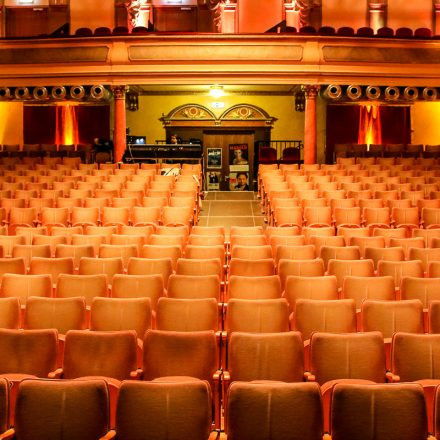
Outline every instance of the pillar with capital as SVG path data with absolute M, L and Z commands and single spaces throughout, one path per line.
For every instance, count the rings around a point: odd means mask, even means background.
M 387 0 L 370 0 L 368 4 L 368 9 L 369 25 L 375 32 L 379 29 L 387 25 Z
M 316 101 L 320 86 L 316 85 L 306 85 L 301 87 L 304 92 L 306 100 L 305 109 L 305 118 L 304 141 L 304 164 L 313 164 L 317 162 L 317 114 Z
M 128 26 L 130 30 L 138 26 L 142 26 L 148 28 L 150 19 L 151 9 L 152 6 L 150 0 L 127 0 L 124 4 L 127 10 Z
M 112 90 L 114 97 L 115 106 L 114 113 L 114 161 L 119 162 L 121 161 L 126 148 L 126 105 L 125 100 L 126 90 L 126 86 L 114 86 Z

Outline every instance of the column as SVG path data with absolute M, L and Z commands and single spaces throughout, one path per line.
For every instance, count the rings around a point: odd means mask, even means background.
M 387 6 L 386 1 L 370 1 L 368 5 L 368 11 L 369 25 L 376 33 L 378 29 L 386 26 L 387 22 L 386 12 L 387 10 Z
M 295 27 L 293 28 L 299 29 L 300 26 L 299 21 L 299 11 L 297 7 L 296 1 L 292 0 L 285 0 L 284 4 L 286 21 L 286 26 L 291 27 Z
M 440 0 L 435 0 L 433 7 L 434 7 L 434 25 L 433 34 L 436 35 L 440 35 Z
M 222 33 L 236 33 L 236 11 L 237 5 L 236 0 L 226 0 L 223 5 L 222 12 Z
M 149 20 L 150 20 L 151 6 L 150 0 L 128 0 L 125 4 L 127 11 L 128 23 L 128 27 L 130 30 L 138 26 L 143 26 L 148 28 Z
M 115 106 L 114 113 L 114 162 L 120 162 L 125 151 L 126 147 L 126 105 L 125 100 L 126 90 L 126 86 L 114 86 L 112 90 L 114 97 Z
M 305 119 L 304 142 L 304 164 L 314 164 L 317 160 L 317 123 L 316 102 L 316 98 L 320 88 L 318 85 L 307 85 L 302 87 L 303 92 L 304 90 L 306 100 L 305 109 Z

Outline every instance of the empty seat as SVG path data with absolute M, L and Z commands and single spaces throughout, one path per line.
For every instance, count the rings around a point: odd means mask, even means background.
M 50 258 L 51 256 L 51 249 L 49 245 L 26 245 L 16 245 L 13 247 L 12 254 L 12 258 L 23 258 L 25 262 L 27 268 L 29 268 L 31 259 L 35 257 Z
M 349 276 L 370 277 L 374 277 L 374 266 L 373 261 L 368 259 L 360 260 L 345 260 L 331 259 L 328 264 L 328 274 L 336 276 L 338 289 L 341 289 L 343 285 L 345 277 Z M 366 284 L 370 280 L 365 280 Z
M 275 299 L 281 297 L 281 284 L 280 279 L 277 275 L 256 277 L 238 276 L 234 275 L 230 277 L 228 287 L 228 298 L 249 299 Z
M 61 334 L 65 334 L 70 330 L 81 330 L 86 328 L 86 306 L 84 298 L 79 296 L 70 298 L 50 298 L 30 296 L 26 304 L 24 323 L 24 328 L 29 329 L 40 329 L 55 328 Z
M 69 257 L 63 258 L 51 258 L 33 257 L 30 263 L 30 274 L 34 275 L 43 274 L 50 274 L 52 278 L 52 283 L 56 284 L 58 280 L 59 274 L 73 274 L 74 270 L 74 265 L 73 258 Z
M 84 257 L 80 260 L 79 273 L 81 275 L 97 275 L 102 274 L 106 275 L 108 284 L 111 285 L 113 278 L 114 274 L 122 274 L 124 270 L 123 267 L 123 261 L 121 257 L 107 258 L 92 258 Z
M 136 370 L 136 349 L 137 345 L 136 338 L 136 333 L 133 331 L 110 331 L 106 332 L 96 331 L 91 332 L 86 330 L 72 330 L 66 333 L 64 356 L 62 374 L 62 378 L 69 379 L 91 376 L 100 376 L 119 380 L 130 379 L 130 373 Z
M 410 248 L 409 253 L 409 260 L 418 260 L 422 262 L 423 270 L 428 273 L 428 266 L 431 261 L 436 261 L 440 262 L 440 248 Z
M 155 259 L 160 258 L 170 258 L 173 264 L 173 268 L 175 268 L 177 261 L 182 255 L 182 250 L 180 246 L 170 246 L 148 245 L 144 245 L 141 253 L 141 257 L 146 258 L 151 258 Z
M 217 331 L 219 328 L 219 313 L 217 300 L 214 298 L 188 299 L 164 298 L 160 298 L 157 305 L 156 326 L 157 330 L 176 331 L 201 331 L 212 330 Z
M 365 258 L 372 260 L 374 263 L 374 268 L 377 269 L 379 261 L 402 261 L 406 258 L 402 247 L 373 248 L 367 247 L 365 250 Z
M 228 303 L 228 307 L 225 327 L 228 333 L 238 331 L 260 333 L 268 333 L 289 331 L 288 304 L 285 299 L 263 300 L 252 300 L 230 299 Z
M 196 276 L 175 274 L 170 276 L 169 278 L 167 290 L 168 290 L 168 296 L 172 298 L 185 299 L 215 298 L 218 302 L 220 299 L 220 281 L 218 275 L 206 275 Z
M 109 393 L 106 383 L 102 380 L 68 381 L 53 381 L 29 379 L 22 382 L 19 387 L 16 404 L 14 429 L 16 433 L 16 437 L 25 440 L 44 438 L 73 440 L 74 439 L 92 440 L 106 436 L 110 430 L 109 401 Z
M 234 258 L 250 260 L 257 260 L 268 259 L 272 258 L 272 250 L 271 246 L 267 245 L 259 246 L 245 246 L 237 245 L 231 248 L 231 257 Z
M 13 297 L 18 298 L 22 306 L 26 305 L 29 297 L 52 297 L 52 281 L 51 276 L 47 274 L 35 275 L 27 275 L 7 273 L 3 277 L 1 288 L 1 295 L 4 297 Z
M 328 267 L 329 262 L 331 259 L 342 260 L 360 260 L 360 252 L 358 246 L 348 246 L 344 247 L 334 246 L 323 246 L 321 249 L 320 257 L 323 261 L 326 268 Z
M 56 330 L 52 329 L 38 330 L 18 330 L 0 329 L 0 374 L 5 375 L 12 375 L 13 379 L 18 379 L 17 375 L 32 376 L 47 378 L 49 373 L 55 370 L 57 363 L 58 335 Z
M 167 286 L 169 277 L 173 272 L 173 267 L 171 258 L 159 258 L 155 259 L 151 258 L 131 258 L 128 263 L 127 274 L 132 275 L 156 275 L 158 274 L 162 276 L 164 286 Z M 218 262 L 218 266 L 220 266 L 220 262 Z
M 57 298 L 70 298 L 81 297 L 85 298 L 87 306 L 90 306 L 94 297 L 104 297 L 108 296 L 108 288 L 105 274 L 82 275 L 60 274 L 57 285 Z
M 112 291 L 112 298 L 149 298 L 152 310 L 155 311 L 157 307 L 157 303 L 159 298 L 164 295 L 164 277 L 160 274 L 138 275 L 129 275 L 115 274 L 113 278 Z
M 134 330 L 139 338 L 142 340 L 146 330 L 151 328 L 151 320 L 152 316 L 151 303 L 149 297 L 137 298 L 105 298 L 95 297 L 92 302 L 91 307 L 90 329 L 94 331 L 111 331 Z
M 311 440 L 321 439 L 323 435 L 321 399 L 319 388 L 316 384 L 269 382 L 258 382 L 248 383 L 239 381 L 233 383 L 229 389 L 227 397 L 226 420 L 226 429 L 228 440 L 245 440 L 252 439 L 256 440 L 288 438 L 292 440 L 306 439 Z
M 379 300 L 395 300 L 395 293 L 394 280 L 392 276 L 375 277 L 371 277 L 367 280 L 361 276 L 345 276 L 342 288 L 342 297 L 348 299 L 353 299 L 356 305 L 356 309 L 360 309 L 363 301 L 368 299 Z
M 361 314 L 362 320 L 362 329 L 367 332 L 372 331 L 380 331 L 385 339 L 390 339 L 395 332 L 424 333 L 423 316 L 423 308 L 422 304 L 419 300 L 385 301 L 372 300 L 368 299 L 363 302 Z
M 401 280 L 405 277 L 423 277 L 423 267 L 421 261 L 417 260 L 401 261 L 388 261 L 380 260 L 378 264 L 377 272 L 379 276 L 392 276 L 394 280 L 396 289 L 400 287 Z
M 121 386 L 118 399 L 118 405 L 116 419 L 116 429 L 119 440 L 139 440 L 143 438 L 167 438 L 208 440 L 211 431 L 212 411 L 212 400 L 210 386 L 205 382 L 188 379 L 178 382 L 164 379 L 159 382 L 124 382 Z
M 346 384 L 340 383 L 334 387 L 332 399 L 331 414 L 332 440 L 360 440 L 371 438 L 378 440 L 405 440 L 426 439 L 428 435 L 427 426 L 427 414 L 422 387 L 416 384 L 383 385 Z
M 278 263 L 277 271 L 280 278 L 282 290 L 286 289 L 285 288 L 287 278 L 289 275 L 307 277 L 318 277 L 323 276 L 325 271 L 324 264 L 322 259 L 306 260 L 287 260 L 282 259 Z
M 252 276 L 267 276 L 275 274 L 275 267 L 273 259 L 249 260 L 234 258 L 230 261 L 229 275 Z
M 289 275 L 287 277 L 283 297 L 286 298 L 292 311 L 294 310 L 296 301 L 300 299 L 321 300 L 334 300 L 338 299 L 337 280 L 335 276 L 301 276 Z
M 355 302 L 349 299 L 345 300 L 321 300 L 297 299 L 294 308 L 294 329 L 300 332 L 304 340 L 309 340 L 313 332 L 342 333 L 356 332 L 356 315 Z
M 138 247 L 132 244 L 130 245 L 120 245 L 102 244 L 99 248 L 99 258 L 102 259 L 121 258 L 125 269 L 128 265 L 129 259 L 133 257 L 138 257 Z

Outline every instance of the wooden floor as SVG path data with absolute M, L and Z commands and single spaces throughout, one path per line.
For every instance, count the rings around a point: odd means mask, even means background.
M 221 225 L 225 227 L 225 231 L 228 236 L 230 226 L 255 226 L 264 225 L 264 217 L 261 211 L 260 199 L 257 199 L 256 193 L 250 192 L 207 192 L 203 201 L 198 224 L 202 226 L 217 226 Z

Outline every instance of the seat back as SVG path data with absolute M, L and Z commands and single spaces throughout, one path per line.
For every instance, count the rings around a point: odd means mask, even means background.
M 275 299 L 281 297 L 281 285 L 279 276 L 275 275 L 270 276 L 252 277 L 234 275 L 230 277 L 228 287 L 228 294 L 229 298 L 246 299 Z
M 424 333 L 423 316 L 423 304 L 418 300 L 390 301 L 365 300 L 362 305 L 361 313 L 362 327 L 363 331 L 380 331 L 385 338 L 391 338 L 395 332 Z
M 219 328 L 219 313 L 217 300 L 214 298 L 190 299 L 178 299 L 161 297 L 158 302 L 156 317 L 156 327 L 158 330 L 175 331 L 201 331 L 212 330 L 217 331 Z
M 370 380 L 374 382 L 384 382 L 386 369 L 385 362 L 385 355 L 383 337 L 379 332 L 340 334 L 323 333 L 317 332 L 312 334 L 310 346 L 310 357 L 311 373 L 316 376 L 316 381 L 321 385 L 327 381 L 339 379 L 359 379 Z
M 237 331 L 256 333 L 273 333 L 289 331 L 288 308 L 288 303 L 284 298 L 270 300 L 251 300 L 233 299 L 229 300 L 226 322 L 226 329 L 229 333 Z
M 152 380 L 159 377 L 176 376 L 188 376 L 193 377 L 213 383 L 213 375 L 218 367 L 218 350 L 214 331 L 180 332 L 152 330 L 148 330 L 145 335 L 143 349 L 143 358 L 144 380 Z
M 424 399 L 423 388 L 418 384 L 369 385 L 359 384 L 349 384 L 339 383 L 334 388 L 332 398 L 331 414 L 332 440 L 361 440 L 365 439 L 386 440 L 390 439 L 409 440 L 421 440 L 427 438 L 427 416 Z
M 255 334 L 240 332 L 234 332 L 229 339 L 228 348 L 228 370 L 232 381 L 243 381 L 266 380 L 289 382 L 301 382 L 303 379 L 304 368 L 303 345 L 300 332 L 266 333 Z M 276 363 L 273 359 L 277 359 Z
M 218 275 L 204 275 L 200 276 L 182 275 L 171 275 L 168 284 L 168 295 L 170 298 L 189 299 L 214 298 L 219 302 L 220 296 L 220 281 Z
M 39 438 L 59 438 L 62 432 L 62 439 L 71 440 L 77 439 L 88 440 L 95 440 L 104 436 L 110 428 L 109 413 L 109 393 L 105 381 L 101 380 L 73 381 L 53 381 L 28 379 L 20 383 L 17 398 L 15 414 L 15 429 L 17 438 L 28 440 Z
M 211 413 L 212 409 L 211 392 L 209 385 L 205 382 L 192 381 L 168 382 L 162 380 L 161 382 L 139 382 L 129 381 L 122 384 L 119 393 L 116 420 L 116 428 L 119 440 L 129 440 L 145 438 L 205 439 L 209 436 L 211 429 Z M 182 415 L 191 415 L 188 418 Z
M 0 328 L 11 329 L 16 329 L 20 328 L 20 303 L 18 298 L 14 297 L 8 298 L 0 298 Z
M 323 434 L 321 394 L 318 385 L 314 383 L 255 382 L 251 383 L 241 382 L 234 382 L 228 390 L 226 415 L 226 432 L 229 440 L 241 440 L 251 438 L 257 440 L 270 439 L 309 440 L 322 440 Z
M 395 299 L 395 293 L 394 280 L 392 276 L 374 277 L 370 277 L 367 279 L 361 276 L 345 276 L 342 288 L 342 297 L 346 299 L 353 299 L 356 305 L 356 309 L 360 309 L 363 301 L 369 299 L 386 301 Z
M 72 329 L 81 330 L 86 328 L 86 304 L 84 298 L 80 297 L 64 298 L 49 298 L 29 296 L 26 306 L 24 326 L 27 329 L 40 329 L 55 328 L 61 335 Z
M 318 300 L 298 299 L 295 304 L 294 311 L 294 328 L 301 333 L 304 340 L 308 340 L 311 336 L 313 332 L 340 333 L 350 333 L 356 331 L 356 315 L 355 304 L 353 300 Z
M 52 371 L 57 367 L 56 363 L 58 344 L 58 335 L 57 331 L 53 329 L 37 330 L 16 330 L 0 329 L 0 374 L 28 374 L 40 377 L 47 377 L 48 373 Z
M 72 330 L 66 333 L 63 367 L 65 379 L 72 379 L 87 376 L 101 376 L 113 378 L 119 380 L 130 379 L 130 373 L 136 369 L 136 353 L 137 345 L 135 331 L 95 331 L 91 332 L 86 330 Z
M 151 321 L 152 315 L 150 298 L 100 298 L 98 297 L 93 299 L 91 306 L 91 316 L 90 329 L 96 331 L 113 331 L 132 330 L 136 331 L 138 338 L 143 339 L 146 330 L 151 327 Z
M 104 297 L 108 296 L 108 289 L 106 277 L 104 274 L 90 275 L 80 275 L 60 274 L 57 285 L 57 297 L 61 298 L 84 297 L 87 305 L 90 306 L 94 297 Z

